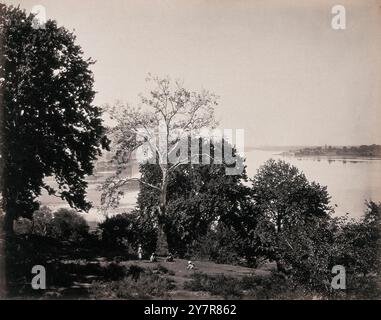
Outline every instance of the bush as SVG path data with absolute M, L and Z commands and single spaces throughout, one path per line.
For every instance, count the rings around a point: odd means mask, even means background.
M 129 214 L 125 213 L 116 215 L 107 219 L 98 225 L 101 232 L 102 241 L 105 246 L 109 248 L 127 249 L 131 246 L 137 249 L 138 245 L 141 244 L 143 251 L 147 254 L 154 252 L 156 245 L 156 232 L 151 223 L 145 223 L 144 217 L 141 216 L 135 211 Z
M 289 280 L 301 286 L 309 292 L 317 292 L 326 297 L 339 298 L 346 296 L 355 296 L 357 291 L 359 297 L 364 295 L 364 287 L 369 287 L 369 297 L 380 298 L 380 292 L 372 289 L 377 286 L 377 280 L 380 275 L 380 206 L 370 202 L 364 216 L 359 221 L 349 220 L 345 217 L 331 219 L 327 222 L 319 221 L 313 224 L 299 224 L 287 229 L 287 233 L 283 238 L 288 240 L 281 247 L 283 252 L 282 261 L 285 267 L 284 273 L 288 276 Z M 346 292 L 331 289 L 332 275 L 331 271 L 334 265 L 344 265 L 346 272 Z
M 83 240 L 88 235 L 89 227 L 85 219 L 79 214 L 73 210 L 64 209 L 60 209 L 54 213 L 54 217 L 52 223 L 52 237 L 61 240 L 66 240 L 75 242 Z
M 289 279 L 285 278 L 281 273 L 274 272 L 268 276 L 246 276 L 240 279 L 239 278 L 227 277 L 223 275 L 211 276 L 206 274 L 198 273 L 194 274 L 191 281 L 185 283 L 185 288 L 192 291 L 203 291 L 211 293 L 211 294 L 221 296 L 226 299 L 231 299 L 244 298 L 264 300 L 267 299 L 310 299 L 318 297 L 322 297 L 315 293 L 308 292 L 301 287 L 296 285 Z
M 106 246 L 111 247 L 124 249 L 128 248 L 128 245 L 134 242 L 135 234 L 135 219 L 132 215 L 126 214 L 119 214 L 107 219 L 99 225 L 101 232 L 102 241 Z
M 15 234 L 29 234 L 32 232 L 33 224 L 32 226 L 32 221 L 26 218 L 19 217 L 14 223 L 14 230 Z
M 349 272 L 355 274 L 361 274 L 364 276 L 371 274 L 380 274 L 381 266 L 380 264 L 381 260 L 381 204 L 376 204 L 373 202 L 366 202 L 367 207 L 364 215 L 360 221 L 346 221 L 339 227 L 341 227 L 335 240 L 340 244 L 339 258 L 337 262 L 346 266 Z
M 241 279 L 240 283 L 242 288 L 251 299 L 264 300 L 272 299 L 279 300 L 303 300 L 320 299 L 324 298 L 319 293 L 307 290 L 302 286 L 300 286 L 293 282 L 292 279 L 287 278 L 282 274 L 275 271 L 268 276 L 247 276 Z
M 136 300 L 160 298 L 166 297 L 169 290 L 175 289 L 173 282 L 168 279 L 162 277 L 147 270 L 148 271 L 140 272 L 138 277 L 129 276 L 119 281 L 103 282 L 94 282 L 90 290 L 90 294 L 92 298 L 99 299 L 117 299 Z
M 15 221 L 14 230 L 16 234 L 22 234 L 26 235 L 31 234 L 38 236 L 52 238 L 61 241 L 67 241 L 78 242 L 88 238 L 89 234 L 89 226 L 83 216 L 73 210 L 65 209 L 60 209 L 54 213 L 47 207 L 45 206 L 34 212 L 31 220 L 24 218 L 20 218 Z
M 140 275 L 145 272 L 144 268 L 141 267 L 137 265 L 130 265 L 128 270 L 127 275 L 133 279 L 134 280 L 135 280 L 139 279 Z
M 166 275 L 171 275 L 171 276 L 175 275 L 175 272 L 172 270 L 170 270 L 164 266 L 160 264 L 159 264 L 156 269 L 153 270 L 159 274 Z
M 33 213 L 32 224 L 32 233 L 37 235 L 44 236 L 54 237 L 53 234 L 53 220 L 54 216 L 52 210 L 45 206 L 44 206 L 37 210 Z
M 242 289 L 238 279 L 229 277 L 222 275 L 211 276 L 206 274 L 200 273 L 196 273 L 192 275 L 192 280 L 184 284 L 184 288 L 193 291 L 201 291 L 210 292 L 211 294 L 221 296 L 227 299 L 240 298 L 242 294 Z
M 364 299 L 368 300 L 371 299 L 375 299 L 379 300 L 381 297 L 381 280 L 379 276 L 355 276 L 350 274 L 347 278 L 348 287 L 345 293 L 345 299 Z
M 120 265 L 115 263 L 111 263 L 106 267 L 103 268 L 104 272 L 104 278 L 110 280 L 117 280 L 121 279 L 126 276 L 127 273 L 126 268 Z
M 214 230 L 210 229 L 207 234 L 194 243 L 190 251 L 189 255 L 198 259 L 204 259 L 213 261 L 217 263 L 235 265 L 242 264 L 243 261 L 242 256 L 239 251 L 243 248 L 243 244 L 240 238 L 234 231 L 233 229 L 227 227 L 223 224 L 219 224 Z

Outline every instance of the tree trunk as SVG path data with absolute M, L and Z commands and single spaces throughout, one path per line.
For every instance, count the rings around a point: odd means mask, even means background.
M 284 265 L 280 259 L 276 259 L 276 261 L 277 271 L 284 274 L 286 273 L 286 270 Z
M 168 256 L 169 252 L 167 235 L 166 234 L 164 228 L 164 223 L 160 222 L 158 224 L 158 235 L 156 248 L 156 252 L 158 256 Z
M 4 92 L 3 84 L 0 83 L 0 191 L 1 201 L 2 207 L 0 207 L 0 215 L 3 215 L 3 208 L 4 204 L 3 197 L 3 183 L 4 161 L 4 118 L 5 114 L 4 107 L 5 107 L 3 102 Z M 6 267 L 5 246 L 5 242 L 6 236 L 2 225 L 0 225 L 0 299 L 5 298 L 6 296 Z M 2 33 L 5 11 L 4 13 L 1 6 L 0 11 L 0 79 L 4 78 L 5 71 L 4 54 L 3 50 L 4 38 L 3 40 L 4 33 Z M 1 220 L 4 217 L 0 217 Z
M 167 171 L 165 168 L 163 171 L 163 180 L 160 195 L 158 211 L 158 236 L 156 248 L 156 252 L 158 256 L 167 256 L 169 253 L 168 239 L 165 230 L 166 215 L 167 201 L 167 192 L 168 180 Z
M 6 263 L 5 250 L 5 238 L 2 231 L 1 233 L 0 231 L 0 299 L 5 299 L 7 295 L 6 284 L 6 266 L 5 261 Z
M 5 234 L 6 238 L 11 237 L 14 235 L 14 218 L 12 212 L 11 213 L 8 209 L 7 211 L 4 218 L 4 223 L 3 230 Z
M 286 270 L 281 258 L 280 259 L 281 256 L 279 251 L 280 249 L 280 244 L 281 240 L 280 239 L 282 231 L 282 221 L 281 216 L 282 215 L 278 214 L 276 222 L 276 234 L 277 232 L 276 239 L 276 243 L 277 249 L 275 263 L 276 261 L 277 271 L 284 274 L 285 274 Z

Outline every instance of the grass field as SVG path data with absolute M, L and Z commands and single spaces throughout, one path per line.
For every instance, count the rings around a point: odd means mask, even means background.
M 267 264 L 257 269 L 253 269 L 244 267 L 221 264 L 217 264 L 209 261 L 192 261 L 195 265 L 197 269 L 190 271 L 186 269 L 187 264 L 187 260 L 175 259 L 175 262 L 170 262 L 160 261 L 156 263 L 151 263 L 147 261 L 129 261 L 121 264 L 128 266 L 131 265 L 137 265 L 147 269 L 156 270 L 161 266 L 166 268 L 169 271 L 166 277 L 174 281 L 176 288 L 172 290 L 168 293 L 171 299 L 197 300 L 201 299 L 221 299 L 221 296 L 214 296 L 207 292 L 199 291 L 191 291 L 185 288 L 184 287 L 185 283 L 191 280 L 192 276 L 197 273 L 201 273 L 210 276 L 225 276 L 228 278 L 235 278 L 238 280 L 246 276 L 253 276 L 253 275 L 266 277 L 272 273 L 269 271 L 275 267 L 271 264 Z

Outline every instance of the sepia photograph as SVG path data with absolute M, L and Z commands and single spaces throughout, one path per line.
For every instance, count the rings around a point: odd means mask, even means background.
M 381 300 L 381 0 L 80 0 L 0 0 L 0 300 L 147 300 L 141 315 L 177 317 L 181 315 L 238 315 L 242 300 Z M 174 304 L 182 300 L 205 302 L 181 308 Z

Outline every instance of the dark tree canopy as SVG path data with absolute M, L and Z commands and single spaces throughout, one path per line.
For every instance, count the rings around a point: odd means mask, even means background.
M 17 8 L 0 5 L 0 35 L 2 39 L 1 54 L 3 58 L 3 71 L 4 77 L 1 81 L 2 98 L 2 142 L 1 151 L 3 163 L 2 198 L 4 211 L 12 220 L 18 216 L 31 217 L 32 212 L 38 208 L 37 197 L 41 194 L 42 188 L 66 201 L 73 207 L 83 210 L 88 210 L 91 204 L 85 200 L 87 184 L 84 179 L 93 172 L 93 162 L 107 144 L 101 118 L 101 110 L 93 104 L 95 92 L 93 88 L 94 80 L 90 67 L 94 62 L 90 59 L 85 59 L 81 47 L 77 45 L 75 36 L 63 27 L 58 27 L 55 21 L 48 21 L 43 29 L 32 28 L 33 17 Z M 58 191 L 43 183 L 46 176 L 54 176 L 58 185 Z
M 238 223 L 242 210 L 249 200 L 249 188 L 242 183 L 247 180 L 245 168 L 240 175 L 226 175 L 227 164 L 215 164 L 214 159 L 214 146 L 211 141 L 211 155 L 210 164 L 183 164 L 177 167 L 169 178 L 168 193 L 167 218 L 164 223 L 170 249 L 180 254 L 184 254 L 188 246 L 194 241 L 207 234 L 212 225 L 218 222 L 226 222 L 230 224 Z M 155 222 L 156 218 L 154 212 L 155 208 L 159 202 L 160 192 L 148 185 L 158 185 L 162 175 L 158 164 L 145 164 L 140 166 L 141 177 L 140 192 L 138 198 L 138 207 L 141 214 L 150 216 L 150 221 Z M 243 159 L 238 156 L 233 148 L 233 155 L 237 157 L 237 162 L 244 167 Z
M 281 160 L 276 161 L 270 158 L 264 165 L 260 167 L 257 173 L 252 180 L 252 197 L 256 214 L 257 227 L 249 232 L 250 238 L 252 241 L 251 247 L 256 248 L 257 251 L 278 263 L 278 269 L 283 267 L 281 260 L 285 260 L 285 252 L 295 247 L 294 243 L 300 242 L 300 238 L 295 238 L 296 235 L 300 235 L 300 230 L 317 230 L 318 226 L 327 224 L 330 218 L 332 210 L 330 206 L 330 197 L 327 191 L 327 188 L 314 182 L 309 182 L 304 174 L 295 167 Z

